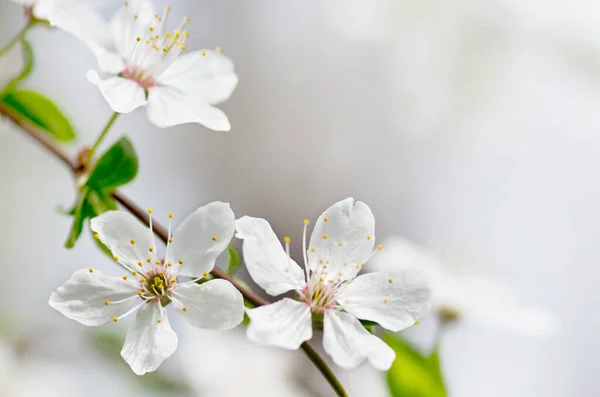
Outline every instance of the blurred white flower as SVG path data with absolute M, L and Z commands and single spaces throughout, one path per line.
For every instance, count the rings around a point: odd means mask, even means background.
M 16 77 L 23 68 L 23 59 L 21 51 L 22 51 L 20 43 L 9 50 L 5 55 L 0 57 L 0 93 L 7 86 L 10 81 Z
M 12 0 L 15 2 L 29 8 L 32 15 L 39 20 L 47 21 L 50 25 L 66 31 L 81 39 L 85 38 L 101 42 L 108 40 L 108 27 L 106 22 L 98 12 L 98 8 L 102 3 L 100 1 L 84 0 Z
M 112 252 L 117 262 L 131 272 L 133 276 L 116 277 L 104 275 L 93 269 L 76 271 L 72 278 L 51 295 L 49 304 L 67 317 L 88 326 L 96 326 L 118 320 L 137 311 L 135 322 L 128 332 L 121 354 L 137 375 L 156 370 L 176 349 L 178 340 L 170 325 L 163 305 L 172 300 L 175 307 L 194 327 L 212 329 L 229 329 L 238 325 L 243 319 L 243 298 L 239 291 L 226 280 L 214 280 L 199 284 L 195 283 L 213 269 L 216 258 L 227 246 L 234 232 L 235 224 L 234 215 L 228 204 L 216 202 L 200 208 L 186 218 L 171 237 L 171 229 L 169 221 L 169 240 L 166 250 L 164 263 L 158 259 L 152 228 L 148 229 L 130 214 L 124 211 L 111 211 L 92 219 L 91 226 L 97 236 Z M 176 276 L 194 276 L 199 274 L 203 276 L 194 280 L 179 284 Z M 137 300 L 137 305 L 130 309 Z
M 372 260 L 370 268 L 376 271 L 402 271 L 421 272 L 427 277 L 433 290 L 432 303 L 434 308 L 443 320 L 462 320 L 479 323 L 494 327 L 507 329 L 533 335 L 548 334 L 557 331 L 560 326 L 560 320 L 554 314 L 541 310 L 524 308 L 519 304 L 516 294 L 508 286 L 493 278 L 477 275 L 462 274 L 458 272 L 451 272 L 436 255 L 419 246 L 399 237 L 395 237 L 386 242 L 386 250 Z
M 247 333 L 248 338 L 259 343 L 294 349 L 312 337 L 312 314 L 323 321 L 323 346 L 336 364 L 343 368 L 354 368 L 367 359 L 376 369 L 386 370 L 390 367 L 395 357 L 393 350 L 378 338 L 367 331 L 357 319 L 371 320 L 390 330 L 399 331 L 414 324 L 429 308 L 430 291 L 421 280 L 405 272 L 389 273 L 371 273 L 357 277 L 358 273 L 375 252 L 374 218 L 367 204 L 348 198 L 331 206 L 319 217 L 312 234 L 308 251 L 306 249 L 306 229 L 309 222 L 305 220 L 303 246 L 303 251 L 306 279 L 303 271 L 289 256 L 289 238 L 285 238 L 287 255 L 267 221 L 259 218 L 243 217 L 236 222 L 237 237 L 244 240 L 243 251 L 248 271 L 255 282 L 271 295 L 275 296 L 293 290 L 299 294 L 299 301 L 285 298 L 275 303 L 254 309 L 246 309 L 251 321 Z
M 209 331 L 185 332 L 190 327 L 184 327 L 180 345 L 182 352 L 179 356 L 183 365 L 187 370 L 183 372 L 189 385 L 196 391 L 196 395 L 205 397 L 236 396 L 253 397 L 274 396 L 297 397 L 307 397 L 312 395 L 300 385 L 297 376 L 304 364 L 296 355 L 291 352 L 279 349 L 267 348 L 249 342 L 241 332 L 219 332 Z M 202 360 L 198 360 L 198 352 L 202 352 Z
M 112 41 L 116 52 L 107 49 L 91 40 L 87 42 L 97 58 L 101 70 L 114 76 L 101 80 L 96 71 L 90 70 L 87 75 L 89 81 L 98 86 L 103 96 L 114 112 L 128 113 L 141 106 L 147 106 L 147 115 L 150 121 L 162 128 L 185 123 L 196 122 L 214 130 L 230 130 L 230 125 L 227 116 L 219 109 L 213 106 L 228 99 L 237 85 L 238 78 L 234 71 L 233 61 L 221 53 L 220 49 L 196 51 L 179 56 L 185 49 L 185 43 L 189 35 L 184 29 L 189 20 L 185 18 L 177 29 L 170 33 L 164 29 L 171 8 L 166 7 L 162 16 L 155 14 L 148 0 L 128 1 L 111 20 Z

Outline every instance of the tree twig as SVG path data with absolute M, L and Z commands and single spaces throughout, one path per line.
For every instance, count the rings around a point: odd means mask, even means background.
M 80 170 L 80 165 L 54 141 L 52 137 L 38 129 L 20 117 L 8 108 L 4 107 L 0 107 L 0 115 L 8 119 L 17 126 L 25 133 L 43 146 L 69 168 L 73 174 Z M 328 382 L 339 397 L 348 397 L 347 393 L 331 369 L 319 354 L 308 342 L 304 342 L 301 347 L 310 360 L 316 367 Z M 228 274 L 219 268 L 215 267 L 211 273 L 217 278 L 228 280 L 240 291 L 246 300 L 256 306 L 261 306 L 271 303 L 256 294 L 248 288 L 235 280 Z M 125 208 L 140 220 L 146 224 L 149 222 L 149 217 L 147 212 L 138 206 L 130 199 L 120 192 L 115 191 L 112 196 Z M 168 238 L 167 229 L 153 219 L 153 230 L 158 237 L 165 242 Z

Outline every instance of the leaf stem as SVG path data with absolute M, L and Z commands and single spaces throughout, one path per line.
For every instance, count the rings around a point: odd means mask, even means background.
M 69 156 L 51 137 L 41 132 L 35 127 L 9 110 L 4 107 L 0 104 L 0 116 L 3 116 L 10 120 L 24 132 L 43 146 L 51 153 L 60 160 L 75 174 L 79 169 L 80 165 Z M 332 370 L 318 353 L 308 342 L 304 342 L 301 346 L 307 356 L 327 381 L 335 392 L 338 397 L 348 397 L 348 394 Z M 243 294 L 244 298 L 256 306 L 262 306 L 270 303 L 245 286 L 233 279 L 229 274 L 217 267 L 215 267 L 212 272 L 214 277 L 227 280 Z M 120 192 L 115 191 L 112 196 L 126 209 L 143 222 L 148 223 L 149 221 L 148 213 Z M 167 229 L 162 225 L 153 220 L 153 231 L 160 239 L 166 242 L 168 235 Z M 106 132 L 118 114 L 115 114 L 105 129 Z M 104 130 L 99 140 L 105 135 Z
M 29 29 L 29 28 L 35 24 L 35 22 L 31 21 L 30 21 L 3 47 L 0 50 L 0 57 L 4 56 L 16 43 L 23 39 L 24 36 Z
M 115 111 L 96 140 L 93 146 L 90 151 L 89 156 L 90 160 L 92 158 L 95 151 L 100 144 L 106 136 L 107 134 L 118 117 L 120 113 L 116 112 Z

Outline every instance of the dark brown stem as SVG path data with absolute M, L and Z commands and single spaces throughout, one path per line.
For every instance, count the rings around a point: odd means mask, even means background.
M 24 132 L 43 146 L 65 164 L 69 168 L 72 173 L 76 174 L 80 169 L 78 162 L 73 159 L 48 135 L 21 118 L 9 108 L 0 105 L 0 114 L 11 121 Z M 301 347 L 311 361 L 325 378 L 339 397 L 348 397 L 348 395 L 339 381 L 331 369 L 319 354 L 308 342 L 304 342 Z M 242 294 L 246 300 L 256 306 L 261 306 L 271 303 L 256 294 L 248 288 L 234 280 L 231 276 L 219 268 L 215 267 L 212 272 L 215 277 L 227 280 L 233 284 Z M 148 224 L 149 220 L 148 213 L 134 203 L 131 199 L 116 190 L 112 196 L 125 208 L 141 221 Z M 156 235 L 162 240 L 166 242 L 168 235 L 166 228 L 153 220 L 153 229 Z

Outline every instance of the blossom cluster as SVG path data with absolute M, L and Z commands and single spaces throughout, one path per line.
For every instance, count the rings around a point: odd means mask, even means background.
M 121 354 L 137 375 L 153 371 L 176 350 L 177 338 L 168 321 L 167 308 L 170 304 L 195 327 L 206 329 L 230 329 L 241 323 L 245 309 L 242 295 L 229 281 L 209 278 L 216 259 L 227 247 L 235 232 L 243 241 L 243 251 L 248 270 L 253 280 L 271 295 L 276 296 L 292 290 L 296 292 L 295 299 L 285 297 L 273 304 L 245 310 L 251 321 L 247 331 L 248 338 L 255 342 L 294 350 L 312 337 L 313 322 L 323 330 L 323 346 L 341 368 L 354 368 L 366 360 L 379 370 L 388 370 L 395 358 L 395 352 L 381 340 L 364 328 L 359 319 L 373 321 L 392 331 L 399 331 L 412 325 L 428 311 L 431 293 L 426 282 L 415 273 L 373 273 L 357 276 L 368 261 L 382 246 L 375 246 L 374 218 L 367 204 L 348 198 L 329 207 L 316 222 L 310 242 L 306 248 L 306 232 L 309 221 L 304 222 L 304 272 L 289 255 L 290 238 L 285 238 L 285 251 L 266 220 L 245 216 L 235 220 L 234 214 L 227 203 L 214 202 L 199 208 L 189 216 L 171 234 L 171 220 L 174 214 L 169 213 L 169 234 L 163 260 L 158 256 L 150 209 L 150 229 L 146 227 L 126 211 L 109 211 L 91 220 L 91 227 L 98 239 L 111 250 L 115 260 L 127 273 L 121 277 L 108 276 L 93 268 L 79 270 L 50 297 L 50 305 L 67 317 L 87 326 L 96 326 L 118 321 L 136 312 L 135 320 L 127 335 Z

